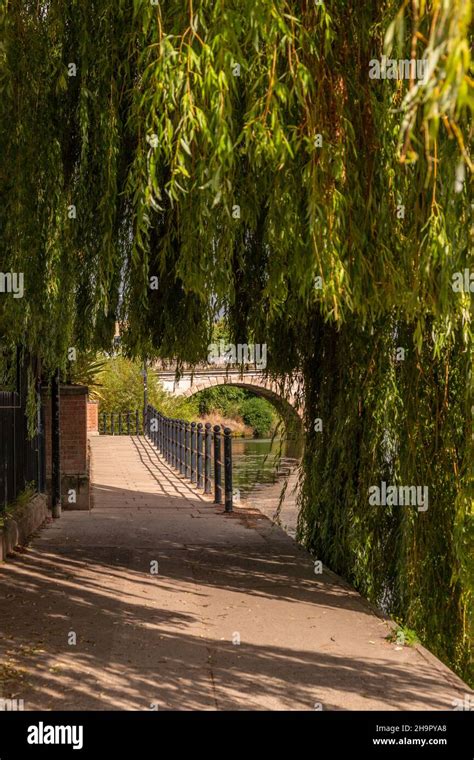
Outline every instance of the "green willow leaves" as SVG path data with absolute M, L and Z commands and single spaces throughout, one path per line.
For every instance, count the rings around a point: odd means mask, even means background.
M 268 0 L 78 0 L 0 1 L 0 257 L 2 270 L 25 272 L 24 299 L 0 298 L 0 330 L 10 342 L 22 342 L 50 368 L 65 362 L 66 346 L 109 348 L 116 320 L 121 320 L 125 350 L 141 358 L 165 357 L 193 362 L 205 359 L 215 315 L 225 313 L 233 339 L 268 343 L 269 371 L 278 376 L 304 374 L 307 437 L 300 531 L 308 546 L 377 602 L 398 615 L 459 672 L 467 675 L 469 626 L 472 622 L 472 327 L 472 293 L 452 290 L 452 276 L 473 266 L 472 168 L 473 96 L 471 0 L 358 1 Z M 427 484 L 432 494 L 430 511 L 422 516 L 401 508 L 368 508 L 367 488 L 385 478 L 400 484 Z M 423 79 L 370 79 L 369 63 L 385 54 L 398 59 L 423 59 L 427 73 Z M 315 416 L 324 419 L 323 437 L 312 432 Z M 407 360 L 397 365 L 392 352 L 401 345 Z

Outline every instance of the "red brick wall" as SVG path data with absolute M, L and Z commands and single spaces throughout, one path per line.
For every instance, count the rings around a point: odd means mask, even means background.
M 87 404 L 87 432 L 98 432 L 98 415 L 99 403 L 90 401 Z
M 81 386 L 61 386 L 60 396 L 61 412 L 60 430 L 61 438 L 61 470 L 63 475 L 74 475 L 87 472 L 87 459 L 88 445 L 87 441 L 88 419 L 87 387 Z M 43 398 L 45 426 L 46 458 L 46 475 L 48 479 L 51 475 L 51 399 L 45 394 Z

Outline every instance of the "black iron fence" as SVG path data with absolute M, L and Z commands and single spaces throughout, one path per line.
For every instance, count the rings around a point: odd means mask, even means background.
M 4 513 L 8 504 L 12 503 L 29 484 L 42 493 L 45 489 L 45 454 L 44 429 L 41 406 L 39 396 L 37 404 L 37 434 L 31 439 L 28 435 L 28 424 L 26 412 L 26 400 L 17 392 L 0 392 L 0 514 Z
M 109 435 L 139 435 L 143 433 L 142 414 L 137 410 L 132 411 L 104 413 L 99 414 L 99 433 Z
M 199 489 L 208 494 L 214 493 L 214 502 L 221 505 L 224 499 L 225 512 L 231 512 L 233 508 L 232 469 L 232 440 L 230 428 L 224 428 L 223 432 L 218 424 L 212 427 L 210 423 L 203 424 L 165 417 L 149 404 L 146 415 L 146 435 L 169 464 Z
M 231 512 L 233 508 L 232 473 L 232 439 L 230 429 L 212 425 L 185 421 L 166 417 L 148 404 L 145 423 L 143 423 L 143 413 L 138 410 L 123 412 L 100 413 L 99 418 L 99 434 L 104 435 L 140 435 L 144 432 L 169 464 L 206 494 L 214 494 L 214 503 L 225 505 L 225 511 Z

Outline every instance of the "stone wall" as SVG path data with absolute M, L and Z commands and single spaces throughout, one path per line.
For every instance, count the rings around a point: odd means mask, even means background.
M 9 555 L 13 553 L 16 547 L 24 545 L 32 534 L 48 519 L 50 519 L 50 514 L 47 507 L 47 500 L 45 494 L 36 494 L 26 505 L 16 508 L 10 513 L 5 521 L 4 527 L 0 529 L 0 561 L 5 561 Z

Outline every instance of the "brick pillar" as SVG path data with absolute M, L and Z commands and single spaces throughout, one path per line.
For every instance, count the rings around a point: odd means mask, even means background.
M 61 413 L 60 431 L 61 435 L 61 474 L 62 506 L 63 510 L 80 509 L 89 509 L 89 466 L 88 443 L 88 391 L 87 386 L 61 385 L 60 391 Z M 51 479 L 51 401 L 47 389 L 43 387 L 42 394 L 45 428 L 46 470 L 47 491 L 50 495 Z
M 87 431 L 89 435 L 94 435 L 99 434 L 99 425 L 98 427 L 99 419 L 99 405 L 97 401 L 87 401 Z

